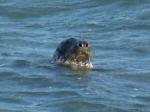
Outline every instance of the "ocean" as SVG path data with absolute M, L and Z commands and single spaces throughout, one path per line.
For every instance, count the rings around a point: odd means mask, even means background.
M 0 112 L 150 112 L 150 35 L 150 0 L 70 0 L 0 0 Z M 67 67 L 49 63 L 55 50 L 61 41 L 66 39 L 70 36 L 86 40 L 90 43 L 92 55 L 92 61 L 94 68 L 90 70 L 73 70 Z

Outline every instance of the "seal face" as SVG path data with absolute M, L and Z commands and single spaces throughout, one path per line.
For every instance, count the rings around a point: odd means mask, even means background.
M 91 57 L 90 51 L 90 47 L 88 42 L 84 40 L 80 40 L 73 38 L 68 38 L 68 39 L 61 42 L 58 46 L 53 56 L 53 62 L 55 62 L 67 64 L 74 64 L 74 65 L 86 67 L 91 68 L 93 67 L 92 63 L 90 61 L 90 55 Z

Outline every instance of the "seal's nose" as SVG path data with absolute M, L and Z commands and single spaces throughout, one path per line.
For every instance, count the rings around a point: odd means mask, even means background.
M 79 47 L 88 47 L 89 46 L 87 42 L 85 41 L 80 41 L 78 44 Z

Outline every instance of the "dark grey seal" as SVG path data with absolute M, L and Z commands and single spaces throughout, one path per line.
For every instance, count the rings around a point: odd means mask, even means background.
M 75 38 L 69 38 L 65 40 L 60 43 L 57 48 L 53 56 L 52 61 L 53 62 L 69 65 L 73 65 L 75 66 L 82 67 L 93 68 L 93 66 L 90 60 L 91 56 L 91 52 L 89 43 L 87 41 L 83 40 L 79 40 Z

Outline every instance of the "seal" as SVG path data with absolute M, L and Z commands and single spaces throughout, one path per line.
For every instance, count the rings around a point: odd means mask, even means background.
M 84 40 L 79 40 L 75 38 L 69 38 L 65 40 L 60 43 L 57 48 L 53 56 L 52 61 L 57 63 L 71 65 L 75 65 L 80 67 L 93 68 L 93 66 L 90 60 L 91 56 L 91 51 L 90 46 L 88 42 Z

